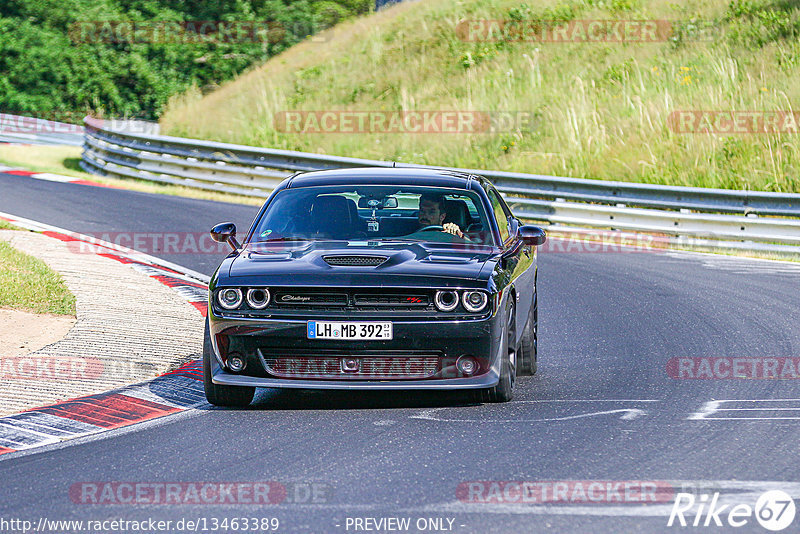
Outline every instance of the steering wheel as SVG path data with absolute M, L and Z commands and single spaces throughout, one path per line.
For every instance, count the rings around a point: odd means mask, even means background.
M 444 231 L 443 226 L 441 225 L 430 225 L 425 227 L 418 230 L 418 232 L 433 231 Z

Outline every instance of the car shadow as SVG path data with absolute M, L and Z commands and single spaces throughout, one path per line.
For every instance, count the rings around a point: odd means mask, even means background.
M 427 391 L 409 390 L 403 391 L 321 390 L 282 389 L 258 388 L 253 403 L 247 408 L 254 410 L 346 410 L 369 409 L 395 409 L 476 406 L 481 404 L 474 400 L 469 392 L 459 391 Z

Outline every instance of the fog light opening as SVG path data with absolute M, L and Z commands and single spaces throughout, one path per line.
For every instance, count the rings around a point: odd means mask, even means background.
M 246 362 L 244 358 L 241 354 L 234 352 L 229 355 L 227 359 L 227 366 L 231 372 L 240 372 L 244 370 L 246 366 Z
M 462 374 L 466 376 L 471 376 L 475 374 L 479 371 L 479 364 L 477 360 L 473 357 L 469 355 L 462 355 L 457 359 L 456 364 L 458 371 Z

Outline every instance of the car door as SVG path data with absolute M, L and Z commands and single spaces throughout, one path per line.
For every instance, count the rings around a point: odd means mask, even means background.
M 516 309 L 516 329 L 518 340 L 522 333 L 530 313 L 533 291 L 533 272 L 532 265 L 534 261 L 535 250 L 532 251 L 530 246 L 525 245 L 518 236 L 519 221 L 515 218 L 497 190 L 492 187 L 487 192 L 498 227 L 502 243 L 503 255 L 502 268 L 506 286 L 513 286 L 517 294 Z
M 517 219 L 513 217 L 510 221 L 512 233 L 517 236 L 518 244 L 518 257 L 512 277 L 519 299 L 517 303 L 517 332 L 521 335 L 524 329 L 532 307 L 533 301 L 533 294 L 535 290 L 535 280 L 537 251 L 537 247 L 525 244 L 518 235 L 518 228 L 523 224 Z

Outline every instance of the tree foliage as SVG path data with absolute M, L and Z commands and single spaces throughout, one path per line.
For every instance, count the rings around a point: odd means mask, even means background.
M 318 31 L 344 18 L 369 11 L 372 2 L 360 0 L 65 0 L 0 0 L 0 110 L 28 115 L 60 118 L 91 112 L 114 116 L 157 118 L 170 96 L 191 86 L 212 87 L 267 59 Z M 163 39 L 139 38 L 117 31 L 115 39 L 103 38 L 102 28 L 126 28 L 123 23 L 132 22 L 155 28 L 157 23 L 179 23 L 186 21 L 248 21 L 264 23 L 258 38 L 228 39 Z

